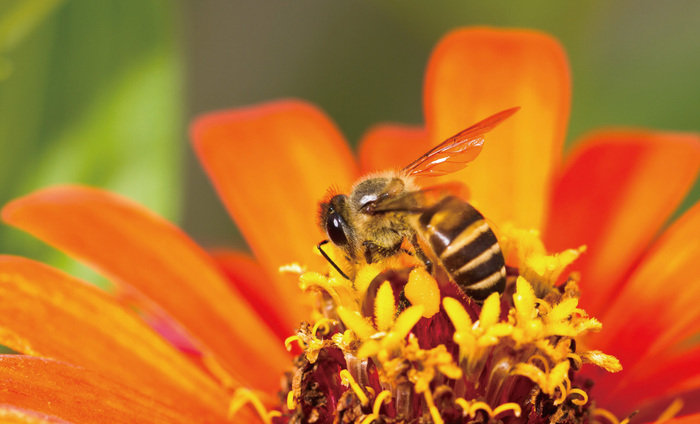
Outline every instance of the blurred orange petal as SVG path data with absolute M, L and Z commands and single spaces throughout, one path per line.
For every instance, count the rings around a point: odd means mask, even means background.
M 402 169 L 428 151 L 431 147 L 425 129 L 421 127 L 393 124 L 382 124 L 371 128 L 363 136 L 359 145 L 359 156 L 360 166 L 363 173 L 380 171 L 392 169 Z
M 323 264 L 322 258 L 314 253 L 314 246 L 324 238 L 315 221 L 318 204 L 332 183 L 347 188 L 358 175 L 353 157 L 341 134 L 327 116 L 311 105 L 297 100 L 286 100 L 267 103 L 246 108 L 212 113 L 199 118 L 192 127 L 192 135 L 197 153 L 222 199 L 256 256 L 269 273 L 279 295 L 286 300 L 279 307 L 292 307 L 287 312 L 297 323 L 308 316 L 297 306 L 303 302 L 296 279 L 278 274 L 277 268 L 295 261 L 318 269 Z
M 641 360 L 664 356 L 680 348 L 692 337 L 700 333 L 700 309 L 696 303 L 700 295 L 700 286 L 697 282 L 697 277 L 700 273 L 700 263 L 696 253 L 700 251 L 700 202 L 673 224 L 654 245 L 617 296 L 609 305 L 608 312 L 600 317 L 605 331 L 591 336 L 591 343 L 604 350 L 615 353 L 626 368 L 633 370 Z
M 243 299 L 233 294 L 225 279 L 209 256 L 176 227 L 138 205 L 110 193 L 94 189 L 75 187 L 57 187 L 34 193 L 9 203 L 1 212 L 5 221 L 30 233 L 44 241 L 85 261 L 118 281 L 131 286 L 161 307 L 181 324 L 201 345 L 203 352 L 213 354 L 222 367 L 240 383 L 249 384 L 260 389 L 274 391 L 278 387 L 280 375 L 288 364 L 288 356 L 275 336 Z
M 147 395 L 160 398 L 163 403 L 189 405 L 194 408 L 221 408 L 226 406 L 226 395 L 211 378 L 207 376 L 142 322 L 135 314 L 104 293 L 93 287 L 40 263 L 17 257 L 0 256 L 0 328 L 0 343 L 22 353 L 55 359 L 90 369 L 115 381 L 135 388 Z
M 212 257 L 233 286 L 243 297 L 247 303 L 253 307 L 258 315 L 277 336 L 282 342 L 290 335 L 295 333 L 294 328 L 300 323 L 295 321 L 280 308 L 281 298 L 271 285 L 262 266 L 252 257 L 240 252 L 222 249 L 218 249 L 210 252 Z
M 656 133 L 649 131 L 620 131 L 594 134 L 582 141 L 568 159 L 554 185 L 550 217 L 544 238 L 545 244 L 553 252 L 586 244 L 589 249 L 576 261 L 576 269 L 582 272 L 581 286 L 584 290 L 582 303 L 591 315 L 600 316 L 612 297 L 616 296 L 623 281 L 665 222 L 677 207 L 691 186 L 700 167 L 700 138 L 688 134 Z
M 0 421 L 4 424 L 72 424 L 69 422 L 56 417 L 34 411 L 27 410 L 9 405 L 0 405 Z
M 520 227 L 540 229 L 544 221 L 551 174 L 560 157 L 569 115 L 571 88 L 569 69 L 564 51 L 556 40 L 544 34 L 532 31 L 476 28 L 455 31 L 444 38 L 436 48 L 429 62 L 425 86 L 425 116 L 430 141 L 434 145 L 494 113 L 516 106 L 523 107 L 518 113 L 487 135 L 482 154 L 457 177 L 465 182 L 471 190 L 474 205 L 497 224 L 509 221 Z
M 77 423 L 133 424 L 144 423 L 167 423 L 216 422 L 211 416 L 204 416 L 165 406 L 153 398 L 147 397 L 126 387 L 103 378 L 85 369 L 49 360 L 19 355 L 0 355 L 0 404 L 10 404 L 18 408 L 33 411 Z
M 677 417 L 663 422 L 666 424 L 696 424 L 700 423 L 700 414 L 694 414 L 690 415 L 686 415 Z
M 636 409 L 640 409 L 647 414 L 658 411 L 663 404 L 660 400 L 665 400 L 669 403 L 676 398 L 681 398 L 685 400 L 685 407 L 681 410 L 685 413 L 700 411 L 700 355 L 700 347 L 696 347 L 680 354 L 667 353 L 654 359 L 642 361 L 632 369 L 624 369 L 622 376 L 597 372 L 589 373 L 595 380 L 595 385 L 591 393 L 595 399 L 618 415 L 627 415 Z

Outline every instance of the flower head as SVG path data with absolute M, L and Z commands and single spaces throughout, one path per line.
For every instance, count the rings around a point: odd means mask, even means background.
M 204 116 L 193 127 L 194 145 L 218 192 L 250 244 L 256 258 L 228 251 L 206 252 L 171 225 L 130 202 L 98 190 L 75 187 L 48 188 L 12 202 L 2 210 L 2 219 L 95 266 L 120 285 L 118 296 L 108 295 L 46 266 L 18 257 L 0 257 L 0 341 L 23 355 L 0 356 L 0 415 L 11 422 L 216 422 L 261 420 L 274 423 L 393 422 L 613 422 L 638 410 L 640 421 L 689 414 L 677 422 L 698 420 L 698 314 L 697 254 L 700 250 L 700 207 L 695 205 L 661 234 L 664 224 L 691 185 L 700 167 L 700 141 L 696 135 L 638 131 L 603 131 L 586 138 L 560 163 L 570 100 L 569 74 L 565 57 L 557 42 L 540 33 L 476 28 L 451 33 L 434 49 L 425 80 L 425 127 L 383 125 L 370 130 L 362 141 L 357 165 L 335 126 L 314 106 L 290 99 Z M 485 216 L 498 239 L 507 267 L 505 292 L 491 294 L 482 303 L 468 297 L 439 266 L 429 267 L 409 239 L 397 253 L 375 261 L 346 260 L 341 250 L 327 246 L 330 259 L 352 271 L 347 279 L 313 250 L 323 237 L 315 222 L 317 204 L 332 183 L 345 192 L 362 173 L 404 166 L 444 139 L 484 117 L 516 105 L 523 110 L 492 133 L 478 159 L 465 171 L 448 177 L 470 186 L 469 202 Z M 165 323 L 160 335 L 146 324 Z

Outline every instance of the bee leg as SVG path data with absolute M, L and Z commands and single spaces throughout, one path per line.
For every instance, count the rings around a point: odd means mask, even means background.
M 377 254 L 381 248 L 376 244 L 368 240 L 363 241 L 364 250 L 364 254 L 367 264 L 371 264 L 374 262 L 374 258 Z
M 433 272 L 433 264 L 432 262 L 421 248 L 416 235 L 414 235 L 411 242 L 414 247 L 415 252 L 417 257 L 424 263 L 428 272 L 432 274 Z
M 410 301 L 407 298 L 405 294 L 405 289 L 402 289 L 399 294 L 396 310 L 396 317 L 397 317 L 406 309 L 412 305 Z
M 363 243 L 364 248 L 364 254 L 367 264 L 372 264 L 375 258 L 385 258 L 393 255 L 397 253 L 400 249 L 402 243 L 400 242 L 393 246 L 387 248 L 377 244 L 369 240 L 365 240 Z

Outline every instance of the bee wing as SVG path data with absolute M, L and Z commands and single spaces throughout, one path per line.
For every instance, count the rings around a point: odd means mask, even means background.
M 477 123 L 449 138 L 425 154 L 402 170 L 408 175 L 415 176 L 439 176 L 447 174 L 463 169 L 466 165 L 477 157 L 483 147 L 484 135 L 520 109 L 520 107 L 515 107 L 500 112 Z
M 406 193 L 396 196 L 392 196 L 378 199 L 372 208 L 372 212 L 384 212 L 397 211 L 419 213 L 424 211 L 448 195 L 456 196 L 466 200 L 469 195 L 469 190 L 462 182 L 450 182 L 449 183 L 441 184 Z

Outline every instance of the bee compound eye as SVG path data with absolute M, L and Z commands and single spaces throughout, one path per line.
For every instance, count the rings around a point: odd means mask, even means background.
M 339 246 L 343 246 L 348 244 L 347 238 L 343 229 L 342 220 L 340 216 L 337 212 L 333 212 L 328 215 L 326 225 L 326 229 L 329 237 L 333 243 Z

